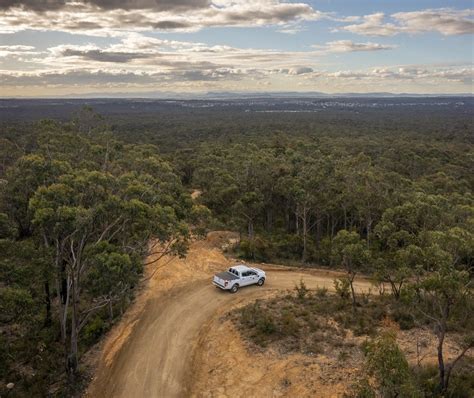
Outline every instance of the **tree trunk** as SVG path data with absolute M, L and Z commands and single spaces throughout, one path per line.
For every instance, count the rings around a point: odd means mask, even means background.
M 439 388 L 441 392 L 445 391 L 447 387 L 445 381 L 445 367 L 443 353 L 443 345 L 444 341 L 445 333 L 442 326 L 441 325 L 438 337 L 438 341 L 437 354 L 438 359 L 439 377 Z
M 52 322 L 51 315 L 51 304 L 50 287 L 49 282 L 47 279 L 44 283 L 45 303 L 46 311 L 44 324 L 45 328 L 50 326 Z
M 445 365 L 444 361 L 443 348 L 445 337 L 447 330 L 447 320 L 449 316 L 449 310 L 450 312 L 449 304 L 445 303 L 442 308 L 442 316 L 440 320 L 439 325 L 437 325 L 438 331 L 437 329 L 438 343 L 437 351 L 439 374 L 439 388 L 441 393 L 445 393 L 447 388 L 446 377 L 446 372 Z
M 303 211 L 303 216 L 302 221 L 303 225 L 302 226 L 303 239 L 303 243 L 302 262 L 304 263 L 306 262 L 307 252 L 307 215 L 306 208 L 304 208 Z
M 250 240 L 253 240 L 254 234 L 254 229 L 253 220 L 249 219 L 248 222 L 248 236 Z
M 60 333 L 61 343 L 66 345 L 66 325 L 67 311 L 69 300 L 68 283 L 66 279 L 66 293 L 63 292 L 63 266 L 59 264 L 61 260 L 57 257 L 55 261 L 57 270 L 56 273 L 56 288 L 58 296 L 59 313 Z M 64 297 L 65 301 L 62 301 Z
M 267 208 L 266 213 L 266 230 L 269 232 L 271 232 L 273 227 L 273 212 L 271 208 Z
M 60 295 L 60 299 L 63 305 L 64 304 L 65 304 L 67 300 L 67 290 L 68 290 L 66 274 L 66 265 L 64 261 L 64 259 L 61 265 L 61 267 L 60 273 L 61 279 L 60 292 L 59 290 Z
M 112 300 L 113 299 L 109 299 L 108 307 L 109 311 L 109 316 L 110 322 L 112 322 L 114 317 L 113 307 Z
M 396 300 L 399 300 L 400 298 L 402 284 L 400 282 L 399 286 L 390 278 L 388 279 L 391 286 L 392 293 Z
M 353 284 L 356 274 L 355 272 L 351 271 L 349 271 L 349 280 L 351 292 L 352 300 L 352 304 L 355 311 L 355 309 L 357 304 L 354 286 Z
M 69 375 L 74 375 L 77 369 L 78 361 L 78 341 L 77 332 L 78 328 L 77 321 L 77 289 L 76 284 L 75 277 L 76 276 L 72 275 L 72 289 L 71 293 L 72 299 L 71 327 L 70 348 L 67 363 L 67 368 Z
M 371 230 L 371 226 L 373 222 L 371 218 L 369 218 L 369 220 L 367 222 L 367 227 L 366 225 L 367 231 L 367 247 L 370 249 Z
M 296 235 L 299 236 L 299 216 L 297 211 L 295 214 L 295 221 Z

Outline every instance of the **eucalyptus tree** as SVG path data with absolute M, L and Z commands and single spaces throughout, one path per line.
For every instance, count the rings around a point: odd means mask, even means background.
M 57 291 L 63 291 L 63 298 L 59 303 L 59 319 L 61 327 L 61 338 L 65 345 L 69 337 L 68 359 L 68 368 L 72 372 L 77 368 L 78 336 L 91 314 L 104 306 L 110 305 L 117 295 L 123 294 L 131 284 L 136 282 L 135 277 L 138 272 L 137 256 L 145 255 L 149 241 L 152 237 L 166 245 L 160 255 L 176 252 L 182 253 L 186 236 L 186 226 L 179 221 L 173 208 L 166 205 L 161 205 L 159 200 L 155 200 L 157 193 L 150 195 L 148 203 L 145 194 L 155 189 L 150 185 L 146 186 L 143 181 L 138 185 L 136 180 L 131 181 L 125 176 L 116 177 L 110 174 L 97 171 L 86 171 L 80 170 L 60 177 L 56 183 L 38 188 L 30 203 L 30 210 L 33 216 L 33 224 L 47 246 L 54 250 L 54 263 Z M 92 295 L 88 300 L 83 300 L 84 284 L 89 273 L 93 274 L 98 281 L 109 277 L 99 296 Z M 71 308 L 70 328 L 67 327 L 68 315 Z M 98 292 L 93 287 L 91 293 Z M 65 283 L 65 289 L 61 287 Z
M 437 339 L 438 384 L 440 393 L 445 394 L 448 390 L 451 377 L 455 368 L 470 349 L 474 348 L 474 325 L 472 315 L 474 308 L 474 299 L 472 283 L 468 271 L 455 268 L 449 255 L 445 255 L 438 265 L 438 269 L 432 272 L 424 273 L 417 282 L 412 285 L 412 294 L 406 298 L 411 300 L 414 312 L 425 319 L 430 324 Z M 446 338 L 454 328 L 458 334 L 458 354 L 448 362 L 444 351 Z
M 353 283 L 358 272 L 362 269 L 367 266 L 370 259 L 370 252 L 367 250 L 365 242 L 361 239 L 358 233 L 353 231 L 341 230 L 337 234 L 333 240 L 332 245 L 333 256 L 336 264 L 341 264 L 347 274 L 347 278 L 350 287 L 353 307 L 356 307 L 357 303 L 355 291 Z

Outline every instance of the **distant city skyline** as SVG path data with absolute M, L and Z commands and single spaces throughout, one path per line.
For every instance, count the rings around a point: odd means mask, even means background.
M 424 0 L 415 1 L 365 0 L 356 1 L 328 0 L 315 1 L 243 0 L 5 0 L 0 2 L 0 97 L 51 96 L 135 93 L 139 96 L 159 92 L 191 93 L 213 91 L 263 92 L 284 91 L 315 91 L 329 93 L 360 93 L 377 92 L 443 94 L 473 93 L 474 11 L 471 1 L 450 1 Z

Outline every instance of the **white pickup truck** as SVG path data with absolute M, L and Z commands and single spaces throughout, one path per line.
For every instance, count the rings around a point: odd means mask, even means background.
M 218 287 L 224 290 L 228 290 L 232 293 L 237 292 L 240 287 L 256 284 L 261 287 L 265 282 L 266 275 L 265 272 L 257 268 L 251 268 L 245 265 L 238 265 L 231 267 L 226 271 L 216 274 L 213 279 L 213 284 Z

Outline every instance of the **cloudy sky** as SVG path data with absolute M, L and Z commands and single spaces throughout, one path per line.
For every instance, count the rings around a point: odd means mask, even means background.
M 155 92 L 258 91 L 319 91 L 331 93 L 346 92 L 472 93 L 474 13 L 472 0 L 297 0 L 293 1 L 277 0 L 0 0 L 0 96 L 80 95 L 90 93 L 137 93 L 144 95 Z

